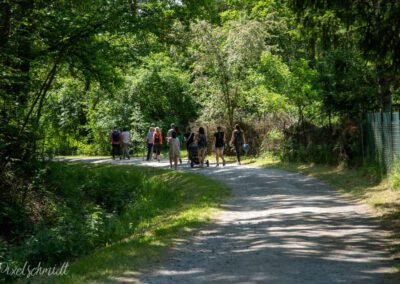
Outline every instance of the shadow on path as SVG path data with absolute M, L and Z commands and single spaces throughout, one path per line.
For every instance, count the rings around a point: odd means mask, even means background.
M 308 283 L 391 283 L 388 277 L 393 271 L 390 256 L 386 248 L 386 233 L 380 230 L 378 222 L 369 215 L 365 207 L 344 198 L 321 182 L 312 178 L 276 169 L 265 169 L 254 167 L 229 165 L 225 167 L 193 169 L 184 164 L 182 169 L 203 174 L 222 181 L 232 188 L 232 197 L 225 201 L 220 212 L 213 222 L 188 240 L 175 246 L 164 261 L 149 272 L 128 272 L 113 279 L 112 283 Z M 97 163 L 138 164 L 169 168 L 167 163 L 148 163 L 138 159 L 119 161 L 112 161 L 108 159 L 77 159 L 81 161 Z

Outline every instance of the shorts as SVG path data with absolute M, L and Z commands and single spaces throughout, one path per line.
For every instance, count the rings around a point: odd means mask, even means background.
M 218 147 L 216 145 L 215 150 L 218 151 L 216 150 L 223 151 L 224 151 L 224 146 Z
M 155 154 L 160 155 L 161 149 L 161 144 L 153 144 L 153 153 L 157 153 Z

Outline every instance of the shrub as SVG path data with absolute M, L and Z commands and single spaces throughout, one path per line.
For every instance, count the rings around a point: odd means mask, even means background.
M 390 172 L 388 176 L 388 181 L 391 188 L 394 189 L 398 190 L 400 187 L 400 164 L 398 163 L 394 163 Z
M 304 122 L 301 124 L 295 124 L 284 131 L 284 140 L 281 146 L 282 160 L 298 162 L 313 162 L 323 164 L 337 165 L 342 163 L 349 166 L 360 165 L 362 160 L 359 128 L 352 122 L 347 122 L 339 125 L 328 127 L 318 127 L 308 122 Z
M 31 264 L 39 263 L 53 265 L 87 254 L 97 248 L 120 240 L 134 233 L 139 223 L 154 217 L 181 204 L 183 199 L 183 192 L 178 190 L 174 187 L 173 174 L 164 172 L 160 170 L 140 169 L 129 166 L 95 165 L 55 163 L 50 163 L 37 173 L 33 181 L 33 188 L 42 195 L 42 208 L 36 214 L 45 212 L 37 222 L 32 225 L 32 231 L 19 235 L 19 242 L 0 240 L 0 261 L 20 268 L 26 260 Z M 14 224 L 24 211 L 20 208 L 15 212 L 5 212 Z

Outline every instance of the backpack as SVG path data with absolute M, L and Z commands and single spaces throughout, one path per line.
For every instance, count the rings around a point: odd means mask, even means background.
M 155 134 L 154 137 L 154 141 L 152 141 L 156 144 L 159 144 L 160 142 L 160 134 Z
M 118 130 L 114 130 L 113 132 L 112 130 L 112 141 L 115 142 L 119 142 L 120 140 L 120 132 Z
M 243 138 L 242 131 L 236 131 L 235 134 L 235 144 L 239 145 L 243 144 L 244 140 L 243 142 Z

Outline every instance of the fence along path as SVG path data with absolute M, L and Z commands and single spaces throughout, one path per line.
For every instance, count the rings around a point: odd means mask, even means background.
M 386 171 L 390 171 L 391 169 L 400 158 L 400 112 L 378 112 L 376 113 L 368 113 L 366 116 L 366 130 L 363 135 L 365 136 L 365 152 L 368 160 L 379 163 Z

